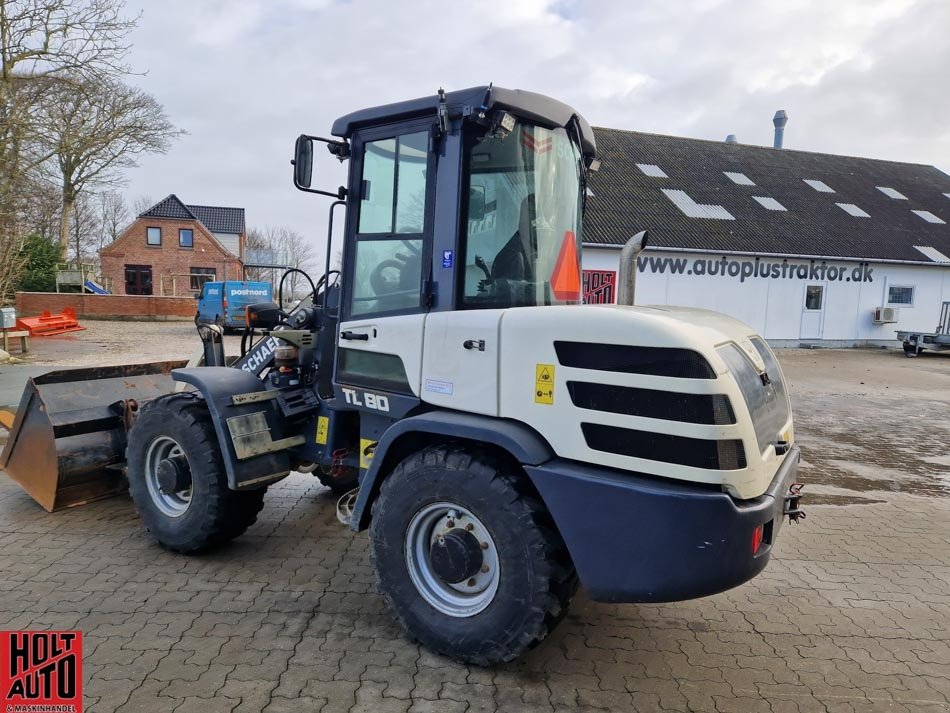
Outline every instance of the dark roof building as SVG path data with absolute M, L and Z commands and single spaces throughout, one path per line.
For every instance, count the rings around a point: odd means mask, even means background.
M 245 212 L 243 208 L 190 205 L 184 204 L 175 194 L 171 194 L 138 216 L 144 218 L 150 217 L 185 220 L 198 220 L 214 234 L 220 233 L 237 235 L 245 233 Z
M 631 235 L 648 228 L 652 247 L 721 252 L 907 261 L 929 263 L 950 260 L 950 176 L 932 166 L 684 138 L 595 127 L 600 171 L 592 175 L 584 235 L 585 245 L 622 245 Z

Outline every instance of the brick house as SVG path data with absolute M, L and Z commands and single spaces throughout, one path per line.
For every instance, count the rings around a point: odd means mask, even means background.
M 193 205 L 186 205 L 173 193 L 145 211 L 114 241 L 100 251 L 102 276 L 111 279 L 114 294 L 169 296 L 189 296 L 198 291 L 205 280 L 240 280 L 243 276 L 243 264 L 246 236 L 244 209 Z

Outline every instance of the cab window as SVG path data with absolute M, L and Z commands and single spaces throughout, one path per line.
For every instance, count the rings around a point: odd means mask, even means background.
M 420 308 L 423 258 L 423 237 L 425 214 L 428 159 L 428 133 L 424 131 L 365 143 L 364 151 L 350 316 L 357 317 L 380 313 L 410 310 Z

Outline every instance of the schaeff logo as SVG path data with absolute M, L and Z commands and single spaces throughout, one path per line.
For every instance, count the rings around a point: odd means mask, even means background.
M 60 711 L 81 711 L 81 633 L 77 631 L 63 632 L 51 632 L 7 631 L 0 633 L 0 653 L 4 662 L 0 674 L 2 702 L 6 704 L 29 704 L 28 709 L 38 704 L 50 707 L 43 710 Z

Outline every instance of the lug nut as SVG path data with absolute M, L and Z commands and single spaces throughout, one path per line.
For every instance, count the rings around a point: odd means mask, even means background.
M 465 529 L 469 531 L 475 530 L 474 529 L 474 525 L 470 523 L 468 524 L 467 524 Z
M 446 523 L 448 528 L 452 528 L 456 525 L 455 524 L 454 520 L 450 519 Z
M 481 567 L 481 572 L 484 573 L 488 573 L 489 571 L 489 566 L 486 564 Z
M 482 550 L 487 550 L 488 548 L 488 543 L 486 542 L 482 542 L 481 541 L 480 546 Z
M 476 584 L 476 579 L 474 578 L 470 578 L 466 584 L 470 587 L 474 587 Z

